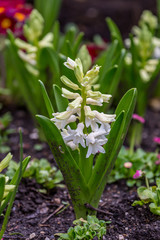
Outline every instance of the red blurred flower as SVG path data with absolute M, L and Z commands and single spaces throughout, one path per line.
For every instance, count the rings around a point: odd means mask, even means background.
M 25 0 L 0 0 L 0 7 L 9 8 L 18 8 L 25 4 Z
M 107 48 L 105 46 L 101 46 L 94 44 L 90 44 L 86 46 L 88 47 L 87 48 L 92 59 L 93 62 L 97 56 L 104 50 Z
M 23 24 L 26 19 L 30 14 L 32 10 L 31 6 L 30 5 L 26 5 L 24 0 L 0 0 L 0 34 L 6 34 L 7 30 L 7 29 L 11 29 L 15 34 L 19 36 L 22 32 L 22 28 Z

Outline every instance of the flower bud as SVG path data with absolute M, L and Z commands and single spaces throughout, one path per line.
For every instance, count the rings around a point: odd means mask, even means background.
M 2 170 L 6 168 L 9 164 L 9 163 L 12 158 L 12 157 L 11 153 L 7 153 L 9 154 L 0 162 L 0 172 L 2 172 Z
M 78 97 L 73 101 L 70 103 L 69 102 L 69 107 L 72 108 L 76 108 L 80 107 L 80 103 L 81 104 L 83 100 L 82 97 L 78 96 L 80 97 Z
M 74 68 L 74 72 L 77 79 L 79 83 L 82 83 L 83 81 L 83 67 L 80 59 L 79 58 L 75 60 L 75 64 L 76 63 Z
M 72 70 L 74 70 L 75 65 L 76 65 L 75 61 L 74 61 L 70 58 L 68 56 L 67 61 L 68 62 L 64 62 L 64 65 L 68 68 Z
M 76 99 L 76 98 L 81 96 L 77 93 L 74 93 L 64 88 L 62 88 L 62 96 L 68 99 Z
M 78 85 L 74 83 L 69 79 L 65 76 L 64 75 L 60 78 L 61 80 L 66 86 L 71 88 L 75 90 L 78 90 L 79 88 L 79 86 Z

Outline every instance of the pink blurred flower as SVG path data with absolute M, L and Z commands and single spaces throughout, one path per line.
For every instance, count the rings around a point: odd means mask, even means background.
M 137 114 L 133 114 L 132 117 L 133 119 L 137 120 L 143 124 L 145 123 L 145 119 Z
M 130 168 L 132 167 L 132 163 L 130 162 L 125 162 L 124 165 L 124 167 L 129 169 Z
M 153 141 L 158 144 L 160 144 L 160 137 L 154 137 Z
M 155 162 L 156 165 L 160 165 L 160 159 L 156 161 Z
M 91 44 L 87 45 L 87 48 L 92 59 L 92 63 L 96 58 L 102 51 L 106 49 L 106 46 L 101 46 L 94 44 Z
M 136 179 L 141 177 L 143 172 L 140 170 L 136 170 L 136 172 L 133 176 L 133 179 Z

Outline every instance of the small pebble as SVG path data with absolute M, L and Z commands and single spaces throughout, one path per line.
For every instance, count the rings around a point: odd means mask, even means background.
M 45 239 L 46 240 L 50 240 L 47 236 Z
M 29 239 L 33 239 L 36 235 L 37 234 L 34 233 L 30 234 Z
M 124 240 L 124 236 L 123 235 L 119 235 L 118 238 L 120 240 Z

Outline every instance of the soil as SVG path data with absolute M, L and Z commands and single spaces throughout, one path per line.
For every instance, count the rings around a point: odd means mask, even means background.
M 66 232 L 74 220 L 74 214 L 69 195 L 67 189 L 54 188 L 49 194 L 42 194 L 37 190 L 41 187 L 33 180 L 27 179 L 23 179 L 20 185 L 12 210 L 10 218 L 4 239 L 23 239 L 27 240 L 31 239 L 42 240 L 50 240 L 55 239 L 54 235 L 55 233 Z M 107 225 L 107 235 L 102 239 L 113 240 L 160 240 L 160 216 L 153 215 L 149 210 L 148 206 L 142 206 L 132 207 L 133 200 L 137 200 L 136 188 L 128 188 L 123 180 L 113 184 L 107 185 L 99 205 L 100 212 L 98 212 L 98 218 L 106 221 L 111 220 L 111 224 Z M 24 152 L 24 157 L 30 155 L 37 158 L 47 158 L 54 166 L 55 164 L 53 157 L 46 143 L 41 143 L 37 138 L 36 131 L 31 118 L 27 111 L 22 108 L 17 109 L 12 106 L 11 109 L 6 109 L 0 114 L 9 110 L 13 116 L 13 120 L 9 127 L 15 129 L 15 132 L 9 136 L 9 144 L 15 160 L 19 159 L 19 150 L 18 146 L 19 142 L 18 129 L 21 126 L 23 130 Z M 156 145 L 152 142 L 153 136 L 158 136 L 158 130 L 160 127 L 160 112 L 155 112 L 150 109 L 147 111 L 146 122 L 144 127 L 143 142 L 143 147 L 148 150 L 156 150 Z M 34 149 L 34 144 L 42 144 L 42 150 L 38 151 Z M 1 159 L 5 155 L 0 154 Z M 15 235 L 9 235 L 13 233 L 19 233 Z M 0 223 L 2 222 L 2 218 L 0 218 Z

